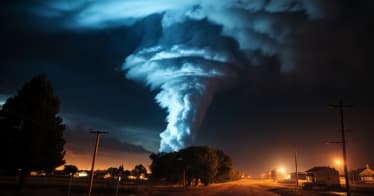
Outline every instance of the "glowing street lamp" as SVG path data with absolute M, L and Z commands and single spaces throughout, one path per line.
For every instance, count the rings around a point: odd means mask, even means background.
M 342 171 L 343 171 L 343 169 L 344 161 L 340 160 L 341 159 L 336 159 L 335 162 L 336 167 L 339 173 Z
M 282 179 L 287 179 L 286 171 L 285 167 L 282 167 L 282 166 L 277 169 L 278 176 L 279 174 L 278 178 L 284 180 Z
M 278 170 L 279 173 L 284 174 L 286 173 L 286 171 L 284 167 L 279 167 Z

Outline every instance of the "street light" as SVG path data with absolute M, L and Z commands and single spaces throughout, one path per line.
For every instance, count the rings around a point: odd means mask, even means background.
M 277 178 L 283 180 L 287 178 L 286 171 L 285 167 L 281 166 L 277 169 L 277 173 L 279 174 L 279 176 L 277 175 Z
M 338 159 L 336 161 L 335 159 L 335 163 L 339 168 L 342 164 L 342 161 Z
M 345 162 L 340 159 L 336 159 L 334 162 L 334 163 L 336 167 L 336 168 L 340 174 L 343 173 L 344 173 L 344 168 L 343 167 L 344 163 Z
M 286 171 L 284 167 L 279 167 L 278 170 L 279 173 L 284 174 L 286 173 Z

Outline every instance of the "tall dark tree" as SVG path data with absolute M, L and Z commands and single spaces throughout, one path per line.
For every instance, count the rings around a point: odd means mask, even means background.
M 44 170 L 48 172 L 65 163 L 63 158 L 65 153 L 63 148 L 65 143 L 63 136 L 63 132 L 66 127 L 62 124 L 62 120 L 58 115 L 60 107 L 60 102 L 58 97 L 54 95 L 52 85 L 45 75 L 40 75 L 35 77 L 23 86 L 21 90 L 15 96 L 8 99 L 0 112 L 1 116 L 0 121 L 0 129 L 2 137 L 2 141 L 0 144 L 0 152 L 2 159 L 0 166 L 2 170 L 11 171 L 15 171 L 21 169 L 21 184 L 24 176 L 32 170 Z

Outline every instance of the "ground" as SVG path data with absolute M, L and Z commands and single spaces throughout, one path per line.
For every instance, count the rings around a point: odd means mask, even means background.
M 154 185 L 147 182 L 135 184 L 123 184 L 119 186 L 118 195 L 129 195 L 133 196 L 137 195 L 174 196 L 172 195 L 185 196 L 195 195 L 212 196 L 241 196 L 250 195 L 271 196 L 281 195 L 288 196 L 322 196 L 345 195 L 345 192 L 309 191 L 303 191 L 297 188 L 293 185 L 274 183 L 270 181 L 249 179 L 244 179 L 236 181 L 216 184 L 212 184 L 206 187 L 205 186 L 191 187 L 185 188 L 179 185 Z M 50 195 L 57 196 L 68 195 L 68 187 L 69 177 L 30 177 L 28 180 L 28 184 L 22 191 L 18 191 L 16 185 L 16 177 L 0 177 L 0 195 L 9 196 L 13 195 L 36 196 Z M 115 187 L 116 183 L 105 181 L 96 181 L 93 190 L 93 196 L 115 195 Z M 71 191 L 71 196 L 80 196 L 87 195 L 87 191 L 88 179 L 73 179 Z M 361 185 L 359 186 L 353 186 L 353 191 L 352 196 L 365 196 L 374 195 L 374 185 L 365 186 Z

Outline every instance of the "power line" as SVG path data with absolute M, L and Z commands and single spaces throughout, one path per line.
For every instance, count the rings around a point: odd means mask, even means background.
M 329 107 L 331 108 L 338 109 L 340 114 L 341 132 L 341 139 L 343 158 L 344 172 L 346 188 L 347 196 L 351 196 L 350 192 L 350 188 L 348 172 L 347 166 L 346 143 L 345 135 L 344 120 L 344 108 L 350 108 L 353 106 L 351 105 L 345 105 L 341 99 L 339 102 L 339 104 L 330 104 Z

